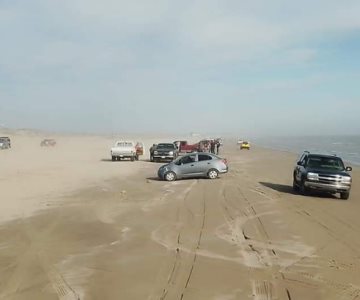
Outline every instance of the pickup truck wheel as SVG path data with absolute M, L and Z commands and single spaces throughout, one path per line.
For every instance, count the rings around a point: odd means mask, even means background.
M 295 177 L 293 180 L 293 190 L 297 192 L 298 190 L 299 192 L 299 187 L 296 182 Z
M 307 196 L 309 194 L 309 190 L 305 185 L 304 181 L 303 179 L 299 187 L 300 192 L 303 196 Z
M 340 193 L 340 195 L 341 199 L 346 200 L 348 200 L 350 195 L 350 193 L 348 192 L 342 192 L 344 193 Z
M 208 178 L 211 179 L 216 179 L 218 176 L 218 171 L 215 169 L 210 169 L 207 174 Z
M 171 172 L 166 173 L 164 177 L 166 181 L 175 181 L 176 179 L 176 174 L 174 172 L 170 171 Z

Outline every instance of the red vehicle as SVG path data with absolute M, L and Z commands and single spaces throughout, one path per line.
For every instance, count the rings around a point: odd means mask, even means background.
M 179 153 L 188 153 L 195 152 L 199 151 L 199 143 L 193 144 L 188 144 L 188 142 L 186 141 L 175 141 L 174 143 L 178 149 Z
M 136 151 L 136 155 L 135 159 L 138 160 L 139 160 L 139 156 L 143 155 L 144 153 L 144 146 L 142 142 L 137 142 L 135 147 Z

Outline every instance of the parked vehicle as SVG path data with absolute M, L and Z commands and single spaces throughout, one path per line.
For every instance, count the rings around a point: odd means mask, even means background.
M 240 145 L 240 150 L 247 149 L 245 150 L 250 150 L 250 143 L 246 141 L 243 141 Z
M 111 152 L 112 161 L 120 160 L 125 159 L 129 159 L 133 161 L 139 158 L 138 157 L 136 147 L 136 143 L 132 141 L 117 141 L 114 146 L 115 147 L 112 147 L 110 152 Z
M 0 137 L 0 144 L 3 144 L 0 147 L 0 149 L 6 149 L 11 148 L 11 141 L 9 137 Z
M 313 154 L 307 151 L 305 151 L 298 160 L 293 173 L 293 189 L 302 193 L 300 194 L 307 195 L 312 190 L 317 190 L 334 194 L 339 193 L 341 198 L 345 200 L 349 198 L 352 181 L 351 175 L 347 172 L 353 171 L 351 167 L 345 167 L 341 158 L 336 156 L 319 154 Z
M 172 162 L 168 164 L 161 166 L 158 171 L 158 177 L 163 180 L 169 181 L 173 181 L 177 179 L 186 178 L 191 178 L 206 177 L 212 179 L 217 178 L 219 174 L 226 173 L 228 172 L 228 167 L 227 160 L 213 154 L 207 153 L 196 153 L 185 154 L 184 156 L 178 158 Z
M 192 144 L 188 144 L 188 142 L 186 141 L 175 141 L 174 144 L 175 144 L 177 148 L 179 153 L 188 153 L 195 152 L 199 151 L 199 143 Z
M 51 146 L 52 147 L 56 145 L 56 141 L 53 139 L 43 139 L 45 140 L 41 141 L 40 146 L 45 147 Z
M 135 159 L 138 160 L 140 159 L 138 158 L 142 155 L 144 155 L 144 146 L 142 142 L 137 142 L 135 146 L 136 151 L 136 155 Z
M 11 148 L 11 145 L 10 138 L 6 137 L 0 137 L 0 149 L 2 150 Z
M 178 150 L 174 144 L 172 143 L 160 143 L 153 147 L 152 148 L 150 154 L 150 160 L 152 161 L 171 160 L 171 161 L 177 158 L 178 154 Z

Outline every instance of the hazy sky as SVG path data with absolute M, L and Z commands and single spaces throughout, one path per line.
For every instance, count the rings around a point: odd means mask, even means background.
M 227 0 L 180 1 L 146 0 L 136 1 L 108 0 L 0 0 L 0 124 L 10 127 L 25 127 L 55 130 L 101 132 L 161 131 L 192 132 L 230 132 L 249 135 L 275 134 L 360 134 L 360 0 L 319 0 L 315 1 L 263 0 L 257 1 Z

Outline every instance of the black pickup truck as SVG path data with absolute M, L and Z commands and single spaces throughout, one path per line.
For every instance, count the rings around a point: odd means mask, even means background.
M 150 161 L 155 162 L 163 160 L 169 160 L 171 161 L 177 158 L 178 154 L 178 150 L 174 143 L 159 143 L 151 148 L 150 151 Z
M 308 194 L 312 189 L 334 194 L 339 193 L 341 198 L 345 200 L 349 198 L 351 188 L 352 178 L 349 172 L 353 170 L 350 166 L 346 168 L 341 158 L 333 155 L 313 154 L 307 151 L 305 151 L 298 160 L 293 173 L 293 189 L 304 195 Z

